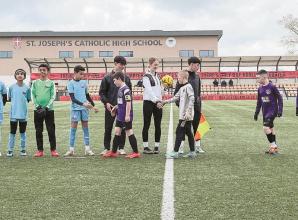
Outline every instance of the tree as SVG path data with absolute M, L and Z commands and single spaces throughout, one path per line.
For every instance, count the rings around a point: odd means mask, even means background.
M 283 17 L 280 21 L 281 24 L 290 32 L 289 35 L 284 37 L 282 41 L 287 48 L 288 48 L 288 52 L 291 54 L 296 54 L 294 53 L 298 52 L 298 18 L 293 16 L 294 15 L 289 14 L 289 15 Z

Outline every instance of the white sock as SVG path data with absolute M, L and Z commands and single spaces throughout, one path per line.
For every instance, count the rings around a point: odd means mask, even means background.
M 74 151 L 74 147 L 69 147 L 69 151 L 75 152 Z
M 180 148 L 179 146 L 179 151 L 177 152 L 183 152 L 184 146 L 184 141 L 181 141 Z
M 159 148 L 160 143 L 159 142 L 155 142 L 155 147 Z
M 184 146 L 184 141 L 181 141 L 180 147 L 178 148 L 183 148 Z
M 143 146 L 144 148 L 148 147 L 148 142 L 143 142 Z
M 277 147 L 276 142 L 272 142 L 271 145 L 273 147 Z
M 195 146 L 199 148 L 200 148 L 201 144 L 201 141 L 199 140 L 195 142 Z
M 90 146 L 86 145 L 85 147 L 85 151 L 90 151 Z

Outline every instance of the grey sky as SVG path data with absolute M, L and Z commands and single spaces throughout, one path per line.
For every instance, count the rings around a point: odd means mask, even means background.
M 182 1 L 176 0 L 125 0 L 120 1 L 100 0 L 50 0 L 46 1 L 36 0 L 29 0 L 23 1 L 19 0 L 9 1 L 0 0 L 1 9 L 0 20 L 0 31 L 37 31 L 42 30 L 65 31 L 97 31 L 140 30 L 150 30 L 154 29 L 165 30 L 193 30 L 216 29 L 223 30 L 223 36 L 219 43 L 219 56 L 259 55 L 284 55 L 288 52 L 281 42 L 282 36 L 289 34 L 278 22 L 284 15 L 291 14 L 296 15 L 298 10 L 298 0 L 250 0 L 186 0 Z

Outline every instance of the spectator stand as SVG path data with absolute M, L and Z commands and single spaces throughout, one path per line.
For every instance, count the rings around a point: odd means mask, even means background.
M 286 97 L 292 97 L 297 95 L 298 71 L 298 56 L 249 56 L 247 57 L 206 57 L 200 58 L 201 62 L 200 70 L 199 74 L 202 80 L 202 94 L 205 99 L 226 99 L 246 98 L 250 99 L 255 96 L 257 88 L 255 77 L 258 70 L 262 68 L 269 70 L 270 79 L 283 91 Z M 51 67 L 51 71 L 49 78 L 55 81 L 57 93 L 58 97 L 67 96 L 66 86 L 68 80 L 72 79 L 72 72 L 75 65 L 83 65 L 86 69 L 86 80 L 88 80 L 90 94 L 97 97 L 101 79 L 114 67 L 113 58 L 67 58 L 63 59 L 53 58 L 24 58 L 30 69 L 30 80 L 36 80 L 39 76 L 37 68 L 42 63 L 46 63 Z M 188 68 L 187 58 L 160 58 L 160 73 L 161 77 L 167 74 L 176 79 L 176 75 L 179 70 Z M 127 65 L 125 71 L 131 78 L 134 86 L 142 78 L 143 74 L 147 67 L 147 62 L 148 58 L 127 58 Z M 215 87 L 211 84 L 214 79 L 222 80 L 223 79 L 233 79 L 233 86 L 222 87 L 222 86 Z M 133 94 L 137 97 L 142 97 L 143 87 L 133 87 Z M 168 91 L 166 95 L 171 95 L 172 91 Z M 230 71 L 231 67 L 233 71 Z

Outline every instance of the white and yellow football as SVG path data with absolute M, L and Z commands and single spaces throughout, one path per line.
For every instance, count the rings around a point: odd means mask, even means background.
M 173 85 L 173 77 L 169 75 L 166 75 L 162 77 L 161 81 L 164 86 L 168 88 L 171 88 Z

